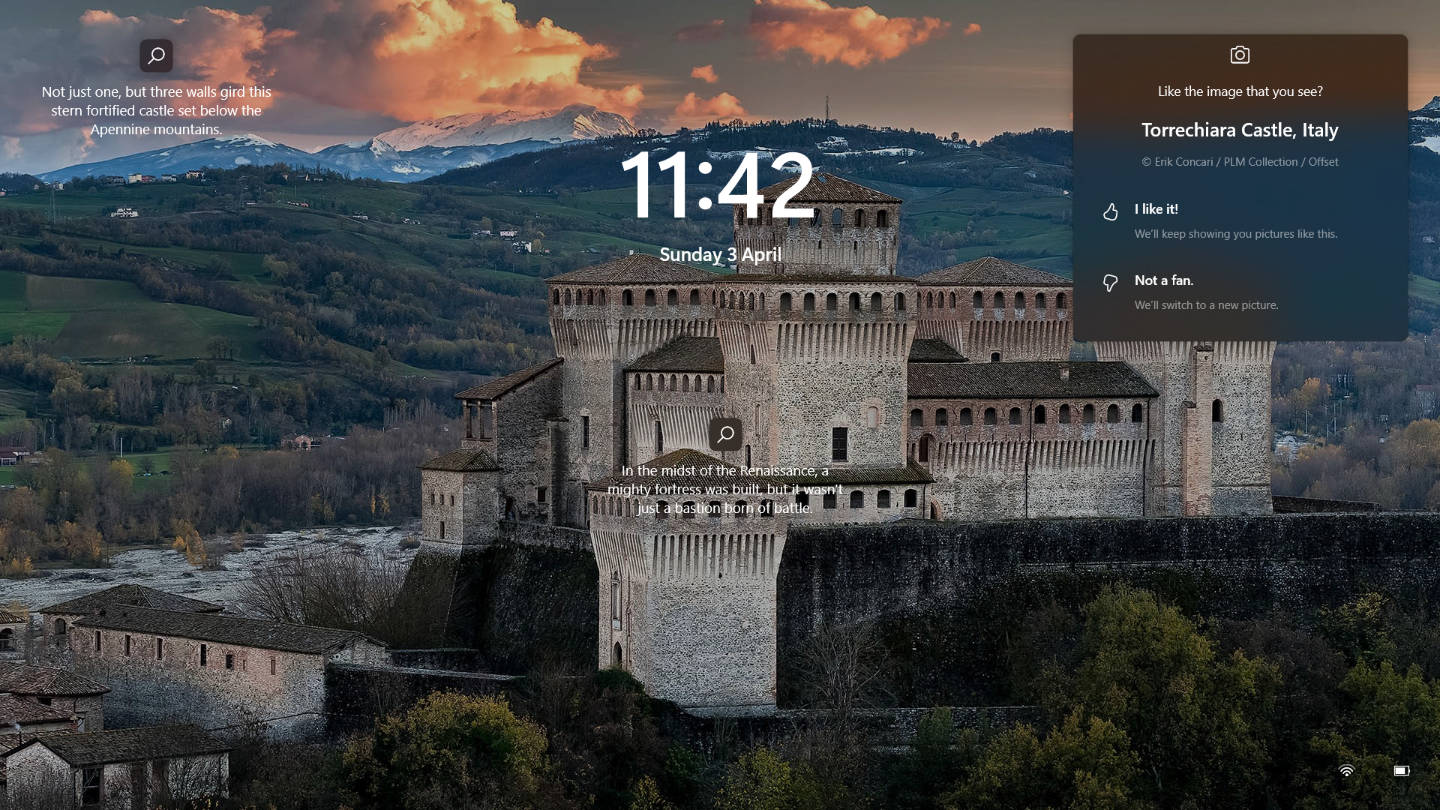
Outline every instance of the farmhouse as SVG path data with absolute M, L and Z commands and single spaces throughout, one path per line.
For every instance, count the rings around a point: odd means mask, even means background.
M 119 810 L 154 807 L 163 802 L 228 796 L 230 745 L 194 726 L 182 725 L 79 733 L 50 734 L 25 743 L 4 756 L 7 779 L 6 790 L 10 808 L 113 808 Z

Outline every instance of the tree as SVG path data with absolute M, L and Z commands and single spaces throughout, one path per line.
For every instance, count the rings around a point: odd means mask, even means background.
M 382 720 L 373 733 L 354 739 L 344 752 L 344 769 L 360 806 L 412 810 L 467 810 L 471 808 L 522 808 L 555 805 L 560 799 L 547 782 L 550 766 L 546 756 L 546 740 L 542 727 L 513 713 L 504 698 L 467 696 L 451 693 L 434 693 L 424 698 L 404 714 Z
M 1084 715 L 1077 709 L 1041 740 L 1030 726 L 1022 725 L 999 735 L 987 745 L 979 762 L 960 785 L 942 800 L 945 808 L 984 808 L 1026 810 L 1033 808 L 1062 808 L 1066 810 L 1139 810 L 1147 805 L 1132 794 L 1140 770 L 1126 734 L 1111 722 Z
M 1277 668 L 1237 650 L 1227 657 L 1217 654 L 1214 643 L 1175 607 L 1162 605 L 1153 594 L 1124 587 L 1106 589 L 1085 608 L 1086 624 L 1081 640 L 1081 661 L 1070 702 L 1125 731 L 1149 779 L 1146 794 L 1166 806 L 1248 806 L 1263 787 L 1269 755 L 1270 719 L 1278 686 Z
M 716 810 L 806 810 L 822 807 L 821 792 L 807 769 L 793 766 L 768 748 L 758 747 L 746 753 L 730 766 L 716 802 Z

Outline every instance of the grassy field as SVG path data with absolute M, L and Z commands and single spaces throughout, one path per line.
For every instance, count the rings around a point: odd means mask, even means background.
M 130 282 L 28 275 L 0 270 L 0 343 L 26 334 L 53 339 L 53 350 L 57 355 L 88 359 L 114 359 L 143 356 L 176 359 L 203 357 L 205 344 L 218 335 L 228 338 L 236 348 L 238 359 L 261 359 L 257 343 L 258 330 L 255 319 L 195 306 L 152 301 Z

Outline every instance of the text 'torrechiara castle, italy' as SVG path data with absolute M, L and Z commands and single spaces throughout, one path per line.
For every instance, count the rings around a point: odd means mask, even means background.
M 843 179 L 819 174 L 791 202 L 816 209 L 811 221 L 773 218 L 773 203 L 794 179 L 766 188 L 758 218 L 734 214 L 735 246 L 767 261 L 741 261 L 735 274 L 719 275 L 645 255 L 632 255 L 548 279 L 549 308 L 556 358 L 460 393 L 466 434 L 460 448 L 423 465 L 424 554 L 461 554 L 495 543 L 502 527 L 511 523 L 588 529 L 598 567 L 598 664 L 626 668 L 655 696 L 689 707 L 774 706 L 776 681 L 776 575 L 790 525 L 908 520 L 991 520 L 1086 516 L 1117 517 L 1268 513 L 1270 509 L 1270 371 L 1273 342 L 1129 342 L 1095 344 L 1096 361 L 1072 359 L 1071 281 L 1051 273 L 995 258 L 982 258 L 912 278 L 895 275 L 901 200 Z M 724 443 L 712 443 L 712 424 L 736 419 Z

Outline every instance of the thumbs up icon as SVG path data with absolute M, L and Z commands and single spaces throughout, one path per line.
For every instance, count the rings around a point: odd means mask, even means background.
M 1102 218 L 1107 221 L 1112 222 L 1116 221 L 1118 218 L 1118 210 L 1115 203 L 1111 202 L 1102 214 Z

